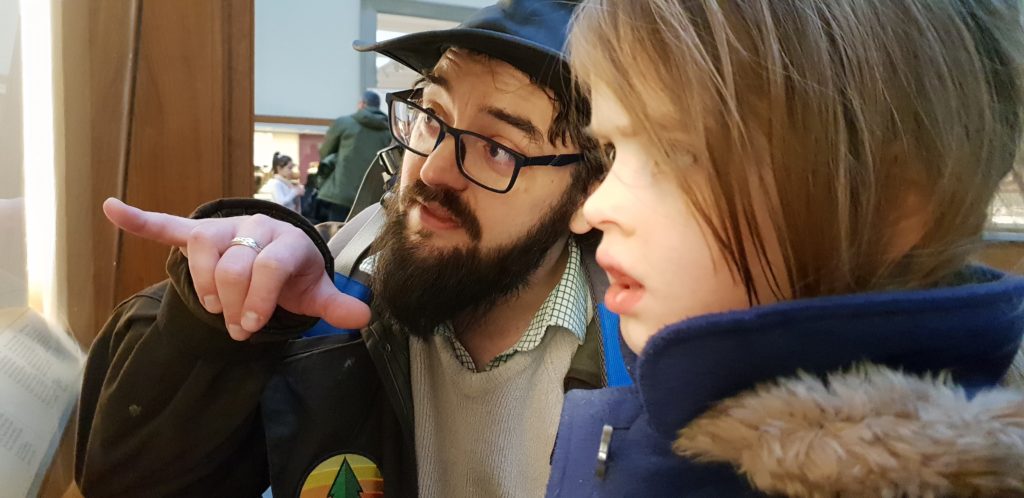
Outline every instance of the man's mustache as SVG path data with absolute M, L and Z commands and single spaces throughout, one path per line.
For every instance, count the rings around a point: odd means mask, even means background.
M 449 212 L 474 242 L 480 242 L 482 234 L 480 222 L 471 209 L 456 192 L 449 189 L 431 188 L 417 178 L 404 194 L 403 208 L 406 212 L 415 201 L 426 203 L 434 202 Z

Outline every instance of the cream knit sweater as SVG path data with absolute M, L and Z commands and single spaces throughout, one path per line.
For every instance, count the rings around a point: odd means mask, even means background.
M 564 397 L 563 380 L 579 342 L 569 331 L 555 329 L 548 332 L 539 346 L 532 350 L 518 353 L 498 368 L 485 372 L 471 372 L 458 362 L 445 338 L 439 334 L 425 339 L 410 338 L 411 370 L 420 497 L 542 497 L 550 471 L 550 459 Z

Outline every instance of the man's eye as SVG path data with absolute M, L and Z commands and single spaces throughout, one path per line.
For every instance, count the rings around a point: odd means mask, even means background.
M 493 144 L 486 144 L 486 153 L 488 158 L 493 166 L 503 169 L 512 169 L 515 165 L 515 158 L 507 151 Z

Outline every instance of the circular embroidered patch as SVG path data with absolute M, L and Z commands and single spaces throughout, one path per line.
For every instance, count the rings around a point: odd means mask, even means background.
M 356 454 L 342 454 L 328 458 L 316 466 L 307 477 L 301 489 L 300 498 L 383 498 L 384 494 L 383 480 L 379 469 L 375 463 L 366 457 Z

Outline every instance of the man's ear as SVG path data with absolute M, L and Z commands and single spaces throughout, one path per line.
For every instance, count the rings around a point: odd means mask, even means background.
M 601 182 L 594 182 L 589 188 L 586 196 L 582 198 L 577 207 L 570 220 L 570 230 L 574 233 L 580 235 L 587 233 L 594 228 L 586 219 L 583 213 L 585 203 L 599 186 Z

